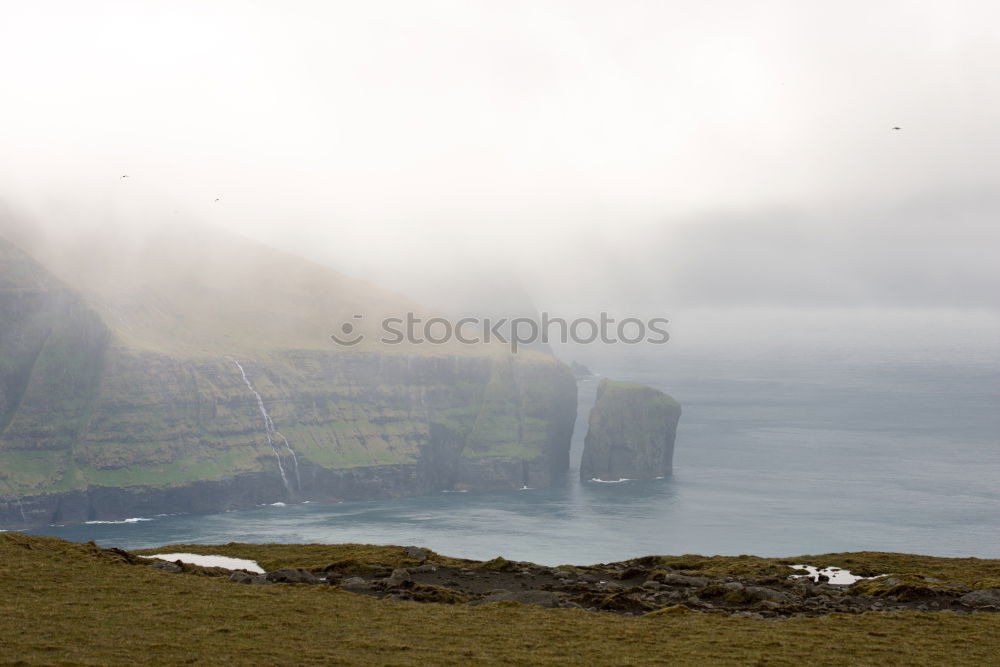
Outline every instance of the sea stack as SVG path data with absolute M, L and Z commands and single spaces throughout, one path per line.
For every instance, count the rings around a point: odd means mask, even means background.
M 615 381 L 604 378 L 598 388 L 596 402 L 590 413 L 580 472 L 582 480 L 595 479 L 609 481 L 624 479 L 647 479 L 670 475 L 677 426 L 681 413 L 681 407 L 673 398 L 662 392 L 648 386 Z

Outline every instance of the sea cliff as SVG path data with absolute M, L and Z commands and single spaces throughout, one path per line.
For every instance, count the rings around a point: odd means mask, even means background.
M 681 407 L 673 398 L 651 387 L 615 381 L 605 378 L 598 387 L 595 405 L 591 411 L 581 464 L 580 475 L 583 480 L 597 479 L 608 481 L 623 479 L 641 479 L 665 476 L 671 474 L 674 444 Z
M 113 302 L 104 294 L 71 287 L 12 243 L 0 241 L 0 528 L 189 511 L 217 511 L 267 502 L 382 498 L 449 490 L 550 486 L 566 472 L 576 405 L 575 383 L 568 367 L 539 351 L 513 355 L 494 348 L 478 350 L 369 345 L 340 349 L 320 330 L 303 345 L 303 328 L 265 323 L 240 339 L 231 300 L 221 293 L 215 320 L 192 286 L 190 300 L 174 289 L 166 296 L 157 286 Z M 283 294 L 274 312 L 260 311 L 262 321 L 308 307 Z M 175 339 L 166 339 L 160 323 L 171 326 Z

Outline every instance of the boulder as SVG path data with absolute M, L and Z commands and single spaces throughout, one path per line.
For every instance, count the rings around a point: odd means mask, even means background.
M 786 602 L 794 599 L 792 595 L 766 587 L 758 586 L 747 586 L 745 591 L 756 599 L 775 602 Z
M 315 575 L 305 570 L 289 568 L 281 568 L 267 573 L 265 576 L 268 581 L 275 583 L 290 583 L 317 584 L 321 582 Z
M 962 596 L 959 600 L 963 605 L 975 608 L 990 607 L 995 607 L 1000 608 L 1000 588 L 988 588 L 973 591 Z
M 178 573 L 183 571 L 183 568 L 179 565 L 173 562 L 157 560 L 149 566 L 150 567 L 174 573 Z
M 242 584 L 250 584 L 254 580 L 254 576 L 244 571 L 240 570 L 236 570 L 231 573 L 229 578 L 231 581 Z
M 350 591 L 356 591 L 354 592 L 369 590 L 371 585 L 364 579 L 360 577 L 351 577 L 344 580 L 340 583 L 340 588 Z
M 659 578 L 661 582 L 668 585 L 679 585 L 695 587 L 704 587 L 708 585 L 710 580 L 705 577 L 690 576 L 671 573 L 666 573 Z
M 422 562 L 427 560 L 428 554 L 426 550 L 422 548 L 414 546 L 404 547 L 404 551 L 408 557 Z
M 415 573 L 431 573 L 437 571 L 437 567 L 433 564 L 425 563 L 425 564 L 411 568 L 409 568 L 410 572 Z
M 398 586 L 413 581 L 409 571 L 404 568 L 398 568 L 393 570 L 391 576 L 386 578 L 384 582 L 387 586 L 392 587 Z

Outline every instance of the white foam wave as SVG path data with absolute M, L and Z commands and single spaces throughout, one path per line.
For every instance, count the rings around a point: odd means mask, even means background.
M 150 521 L 154 520 L 151 518 L 137 517 L 114 521 L 100 520 L 87 521 L 84 523 L 88 525 L 107 524 L 129 524 Z
M 617 480 L 605 480 L 597 478 L 593 478 L 589 480 L 590 482 L 612 484 L 621 483 L 625 482 L 634 481 L 629 478 L 621 478 Z

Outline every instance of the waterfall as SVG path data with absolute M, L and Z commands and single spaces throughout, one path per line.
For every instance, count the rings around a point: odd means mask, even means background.
M 13 494 L 5 494 L 0 498 L 7 507 L 16 502 L 23 522 L 26 526 L 28 523 L 20 496 Z M 13 498 L 13 503 L 10 499 Z
M 276 458 L 280 476 L 289 496 L 293 495 L 293 491 L 287 476 L 281 456 L 275 442 L 275 438 L 280 438 L 285 448 L 292 458 L 297 488 L 301 493 L 301 480 L 298 466 L 297 457 L 286 439 L 275 427 L 273 421 L 268 414 L 261 396 L 252 385 L 243 367 L 237 360 L 229 357 L 238 368 L 246 385 L 256 398 L 257 404 L 264 421 L 266 439 Z
M 279 437 L 280 437 L 286 449 L 292 458 L 294 473 L 295 471 L 297 489 L 301 492 L 301 481 L 297 459 L 297 456 L 290 446 L 286 438 L 278 430 L 273 432 Z

